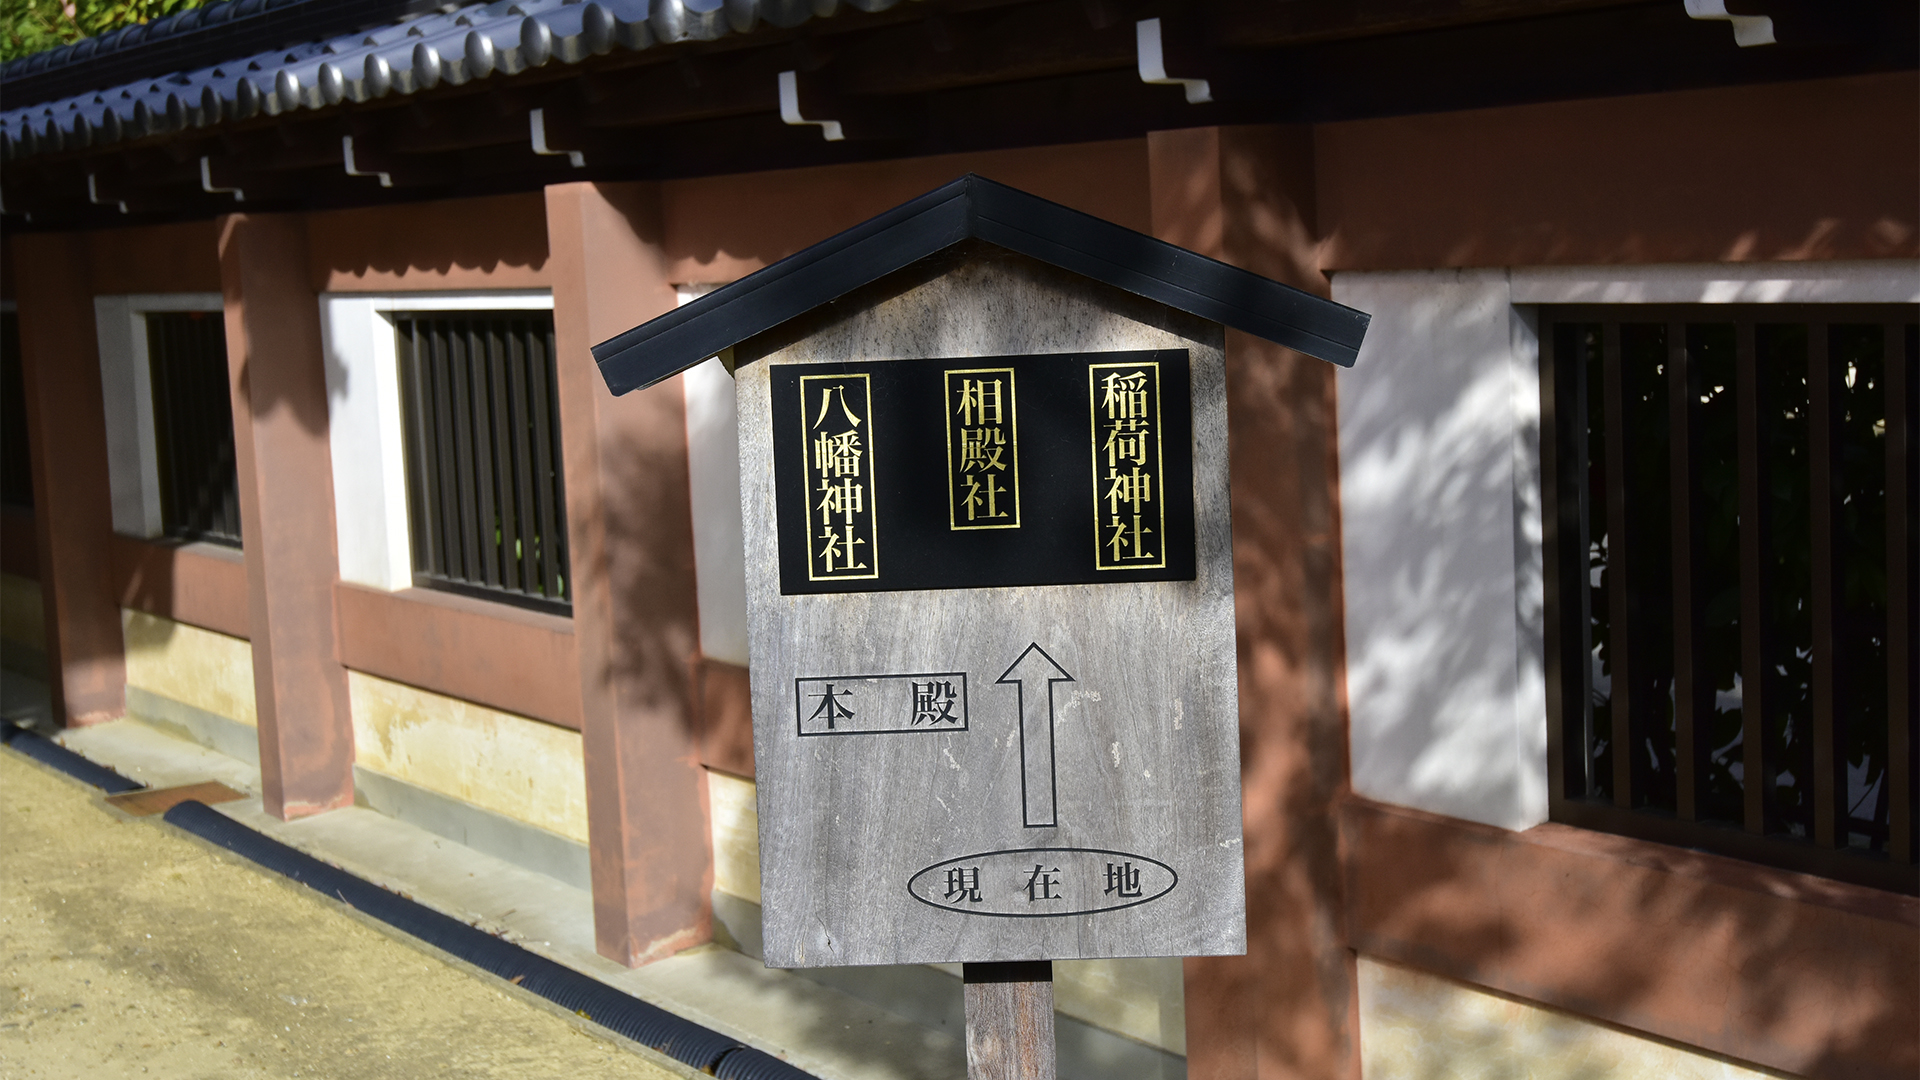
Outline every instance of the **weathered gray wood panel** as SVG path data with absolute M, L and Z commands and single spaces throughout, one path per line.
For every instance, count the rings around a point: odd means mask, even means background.
M 778 967 L 1243 953 L 1244 895 L 1222 331 L 1212 324 L 1015 256 L 988 256 L 874 299 L 846 303 L 802 338 L 737 371 L 767 962 Z M 1183 348 L 1190 354 L 1197 575 L 1195 581 L 793 596 L 779 593 L 769 372 L 782 365 L 847 361 L 1126 351 Z M 797 679 L 913 672 L 968 672 L 969 723 L 966 731 L 800 737 L 795 726 Z M 938 864 L 973 865 L 1001 908 L 1032 883 L 1030 871 L 1058 869 L 1059 900 L 1115 901 L 1098 879 L 1106 863 L 1130 863 L 1141 872 L 1142 903 L 1090 915 L 1027 917 L 1065 905 L 1036 897 L 998 917 L 938 906 L 908 893 L 909 878 Z M 1021 698 L 1035 724 L 1051 684 L 1058 824 L 1029 829 L 1022 781 Z M 1048 684 L 1040 673 L 1023 687 L 995 682 L 1036 642 L 1074 681 Z M 965 855 L 1053 849 L 966 862 Z

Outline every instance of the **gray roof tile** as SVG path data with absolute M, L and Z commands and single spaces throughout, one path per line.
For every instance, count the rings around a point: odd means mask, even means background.
M 411 18 L 272 51 L 225 60 L 219 64 L 0 111 L 0 151 L 10 158 L 98 145 L 247 118 L 411 94 L 488 77 L 509 76 L 551 64 L 573 64 L 617 50 L 639 50 L 686 41 L 710 41 L 763 27 L 789 28 L 848 10 L 878 13 L 904 0 L 498 0 Z M 73 64 L 155 37 L 212 25 L 260 4 L 260 0 L 228 0 L 142 26 L 132 27 L 8 65 L 6 75 L 30 74 L 54 63 Z

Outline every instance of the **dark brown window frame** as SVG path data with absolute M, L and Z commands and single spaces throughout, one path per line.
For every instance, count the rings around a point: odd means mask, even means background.
M 23 359 L 19 335 L 18 314 L 9 301 L 7 306 L 0 309 L 0 506 L 30 513 L 33 508 L 31 461 L 25 397 Z
M 163 535 L 170 540 L 207 542 L 232 547 L 243 546 L 236 450 L 223 317 L 218 311 L 150 311 L 141 313 L 142 332 L 146 334 Z
M 401 395 L 408 498 L 408 522 L 414 585 L 558 614 L 571 615 L 570 572 L 552 313 L 537 309 L 476 309 L 393 311 Z
M 1565 824 L 1690 848 L 1907 894 L 1920 893 L 1913 810 L 1915 698 L 1913 549 L 1915 542 L 1913 306 L 1842 304 L 1712 305 L 1543 305 L 1539 310 L 1542 484 L 1550 818 Z M 1585 798 L 1577 782 L 1589 767 L 1586 721 L 1591 708 L 1587 675 L 1585 418 L 1588 377 L 1577 365 L 1591 358 L 1618 371 L 1620 325 L 1732 324 L 1740 373 L 1756 371 L 1755 326 L 1786 323 L 1808 325 L 1809 477 L 1832 476 L 1831 412 L 1820 421 L 1827 347 L 1826 326 L 1881 324 L 1887 353 L 1907 361 L 1886 364 L 1886 551 L 1908 557 L 1886 559 L 1889 833 L 1884 854 L 1862 854 L 1836 843 L 1834 776 L 1832 598 L 1815 597 L 1812 619 L 1829 647 L 1813 649 L 1813 771 L 1815 823 L 1807 840 L 1771 833 L 1755 778 L 1763 773 L 1765 689 L 1757 693 L 1758 707 L 1742 709 L 1743 820 L 1732 828 L 1698 819 L 1693 788 L 1704 766 L 1690 706 L 1675 707 L 1677 808 L 1670 814 L 1633 805 L 1632 769 L 1615 753 L 1608 801 Z M 1741 668 L 1750 687 L 1766 687 L 1758 591 L 1750 587 L 1762 565 L 1764 520 L 1757 471 L 1759 402 L 1753 377 L 1737 380 L 1741 590 Z M 1670 486 L 1673 581 L 1688 584 L 1671 590 L 1674 626 L 1698 626 L 1691 562 L 1698 554 L 1688 522 L 1694 414 L 1684 393 L 1668 393 L 1670 475 L 1688 486 Z M 1599 356 L 1557 357 L 1557 325 L 1602 324 Z M 1814 582 L 1833 579 L 1833 521 L 1815 510 L 1810 528 Z M 1692 701 L 1690 654 L 1698 634 L 1674 633 L 1675 703 Z M 1670 387 L 1692 392 L 1685 337 L 1666 331 Z M 1630 703 L 1611 712 L 1615 745 L 1627 743 Z M 1616 409 L 1607 410 L 1607 452 L 1625 444 Z M 1831 492 L 1811 478 L 1810 506 L 1832 506 Z M 1620 376 L 1610 373 L 1605 392 L 1619 402 Z M 1583 578 L 1580 593 L 1568 593 L 1569 573 Z M 1610 482 L 1609 502 L 1625 495 Z

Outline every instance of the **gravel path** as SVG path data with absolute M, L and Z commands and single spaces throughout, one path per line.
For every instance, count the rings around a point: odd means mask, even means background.
M 146 1077 L 206 1080 L 246 1077 L 402 1078 L 407 1077 L 667 1079 L 678 1076 L 530 996 L 454 965 L 299 886 L 189 837 L 156 818 L 130 819 L 100 804 L 98 792 L 0 749 L 0 1076 L 8 1079 Z

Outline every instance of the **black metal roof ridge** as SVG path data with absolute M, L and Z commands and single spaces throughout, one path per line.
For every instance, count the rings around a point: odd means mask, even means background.
M 971 173 L 592 347 L 592 353 L 612 393 L 618 395 L 662 381 L 752 337 L 966 239 L 975 238 L 1342 366 L 1352 367 L 1371 316 L 1364 313 Z

